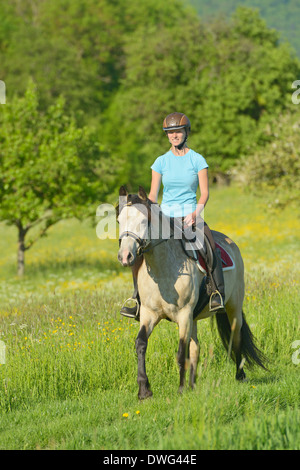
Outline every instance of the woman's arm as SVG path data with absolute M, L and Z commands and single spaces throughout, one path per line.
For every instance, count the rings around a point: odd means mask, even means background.
M 197 214 L 195 215 L 200 215 L 200 214 L 204 208 L 209 198 L 209 187 L 208 172 L 207 168 L 204 169 L 199 171 L 198 174 L 200 193 L 200 198 L 197 204 L 196 212 Z
M 198 172 L 198 176 L 200 192 L 200 197 L 198 201 L 197 206 L 194 212 L 190 214 L 187 215 L 184 220 L 186 225 L 189 226 L 196 222 L 196 218 L 200 215 L 204 208 L 209 198 L 209 190 L 208 171 L 206 167 L 205 169 L 203 169 Z
M 162 178 L 161 174 L 153 170 L 152 171 L 152 178 L 150 192 L 148 197 L 152 202 L 157 203 L 158 196 L 161 183 L 161 178 Z

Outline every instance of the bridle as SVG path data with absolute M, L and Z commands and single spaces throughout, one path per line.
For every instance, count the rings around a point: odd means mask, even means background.
M 147 240 L 143 239 L 133 232 L 131 231 L 124 231 L 119 237 L 119 247 L 121 243 L 122 238 L 129 237 L 133 239 L 138 242 L 139 247 L 138 245 L 137 255 L 140 256 L 142 255 L 147 244 Z
M 168 239 L 159 239 L 155 240 L 147 239 L 143 239 L 140 237 L 135 233 L 131 231 L 125 231 L 120 234 L 119 239 L 119 247 L 121 244 L 121 240 L 124 238 L 129 237 L 133 239 L 138 242 L 137 256 L 142 256 L 144 253 L 149 251 L 153 249 L 154 247 L 167 240 Z M 131 201 L 127 202 L 129 203 L 124 204 L 121 210 L 125 207 L 131 206 L 133 205 Z M 148 231 L 150 227 L 151 224 L 149 219 L 148 221 Z

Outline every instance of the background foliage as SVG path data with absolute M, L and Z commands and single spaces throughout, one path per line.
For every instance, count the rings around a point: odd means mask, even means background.
M 264 145 L 268 138 L 264 128 L 277 114 L 289 112 L 291 108 L 291 85 L 300 75 L 300 62 L 290 45 L 280 42 L 280 33 L 268 27 L 257 11 L 243 7 L 233 11 L 236 2 L 226 2 L 227 8 L 213 9 L 216 14 L 220 11 L 233 14 L 225 19 L 209 18 L 208 5 L 204 11 L 203 2 L 194 2 L 201 16 L 188 3 L 177 0 L 167 0 L 162 3 L 152 0 L 124 2 L 101 0 L 45 0 L 38 2 L 31 0 L 2 2 L 0 12 L 0 78 L 6 82 L 8 104 L 14 95 L 23 96 L 30 76 L 37 85 L 39 93 L 39 106 L 43 111 L 62 94 L 66 103 L 66 114 L 73 112 L 79 126 L 86 125 L 95 130 L 105 150 L 101 158 L 113 154 L 122 159 L 122 182 L 134 187 L 138 184 L 149 186 L 151 165 L 155 158 L 167 150 L 168 143 L 160 128 L 163 118 L 175 109 L 185 112 L 192 121 L 192 135 L 189 144 L 208 159 L 212 176 L 228 175 L 240 156 L 248 156 Z M 296 8 L 293 2 L 285 2 L 290 17 Z M 116 171 L 115 186 L 121 181 Z
M 251 158 L 242 158 L 235 170 L 236 178 L 242 186 L 248 188 L 252 193 L 260 196 L 272 208 L 277 207 L 281 208 L 287 205 L 299 201 L 300 193 L 300 121 L 299 116 L 295 115 L 289 116 L 282 116 L 270 125 L 266 131 L 271 140 L 264 149 L 257 150 Z
M 62 218 L 82 215 L 103 201 L 115 199 L 118 186 L 125 183 L 133 191 L 140 183 L 149 189 L 151 163 L 170 146 L 162 130 L 164 116 L 175 110 L 186 112 L 192 123 L 192 132 L 188 144 L 208 160 L 211 180 L 230 179 L 234 173 L 245 187 L 255 187 L 259 193 L 280 188 L 280 204 L 297 199 L 298 191 L 295 150 L 289 154 L 284 140 L 288 138 L 288 148 L 298 149 L 297 132 L 290 132 L 290 123 L 294 123 L 298 108 L 292 101 L 292 85 L 300 76 L 300 62 L 292 47 L 282 39 L 278 31 L 266 25 L 273 24 L 268 15 L 267 24 L 257 10 L 240 6 L 235 10 L 236 2 L 227 2 L 214 9 L 214 17 L 210 16 L 210 7 L 202 2 L 193 2 L 200 14 L 186 1 L 166 0 L 162 3 L 154 0 L 124 2 L 104 0 L 30 0 L 5 2 L 0 0 L 0 79 L 6 83 L 7 98 L 0 114 L 0 183 L 1 219 L 25 229 L 41 222 L 40 233 L 44 234 L 48 227 Z M 285 2 L 286 18 L 298 10 L 293 2 Z M 281 164 L 273 165 L 274 145 L 281 149 L 278 154 Z M 264 12 L 270 12 L 270 2 L 266 2 Z
M 269 27 L 274 28 L 280 32 L 281 39 L 290 43 L 297 52 L 298 57 L 300 57 L 300 38 L 299 34 L 300 6 L 298 0 L 264 0 L 263 2 L 259 0 L 229 0 L 223 1 L 213 0 L 209 2 L 205 0 L 189 0 L 190 4 L 194 5 L 203 20 L 208 20 L 212 17 L 217 15 L 229 17 L 239 5 L 257 9 L 262 17 L 266 22 Z
M 0 109 L 0 346 L 6 345 L 6 362 L 0 361 L 0 449 L 299 449 L 299 363 L 292 359 L 300 356 L 295 344 L 299 338 L 299 267 L 294 258 L 299 245 L 299 219 L 291 202 L 299 200 L 299 107 L 292 102 L 292 83 L 300 77 L 300 65 L 296 53 L 277 32 L 283 30 L 265 14 L 274 12 L 292 34 L 299 8 L 295 1 L 264 1 L 259 12 L 237 7 L 237 1 L 139 0 L 0 0 L 0 80 L 6 81 L 7 101 Z M 136 368 L 134 342 L 139 325 L 118 315 L 122 302 L 132 293 L 132 276 L 117 261 L 118 240 L 97 240 L 95 229 L 84 217 L 105 200 L 114 201 L 120 182 L 135 190 L 140 183 L 149 188 L 151 162 L 169 147 L 160 126 L 166 114 L 176 109 L 187 113 L 192 121 L 191 146 L 207 158 L 213 178 L 237 178 L 246 192 L 234 185 L 223 187 L 213 185 L 205 216 L 209 225 L 237 241 L 245 263 L 246 279 L 245 310 L 250 327 L 269 360 L 270 373 L 260 370 L 248 371 L 249 382 L 237 385 L 233 380 L 234 366 L 226 360 L 226 353 L 208 321 L 202 323 L 199 333 L 201 348 L 197 388 L 179 396 L 176 357 L 179 336 L 174 324 L 162 321 L 149 340 L 147 367 L 155 397 L 143 403 L 137 401 Z M 26 256 L 26 273 L 21 279 L 15 275 L 17 226 L 30 227 L 30 238 L 23 241 L 25 247 L 38 240 Z M 268 210 L 267 202 L 285 208 L 280 212 Z M 240 0 L 239 5 L 256 6 L 256 0 Z M 226 19 L 217 17 L 222 8 Z M 46 229 L 49 237 L 39 237 Z
M 50 226 L 65 218 L 76 217 L 82 219 L 95 214 L 94 204 L 100 194 L 103 199 L 113 191 L 110 174 L 114 171 L 113 182 L 118 171 L 112 157 L 108 160 L 102 157 L 101 146 L 87 126 L 78 128 L 74 118 L 65 114 L 65 102 L 61 96 L 45 111 L 40 110 L 38 96 L 34 83 L 31 80 L 23 98 L 14 97 L 9 104 L 0 108 L 0 218 L 18 229 L 18 273 L 23 276 L 24 268 L 24 254 L 40 236 L 45 235 Z M 28 241 L 26 235 L 38 226 L 38 233 Z M 104 172 L 105 178 L 100 178 Z

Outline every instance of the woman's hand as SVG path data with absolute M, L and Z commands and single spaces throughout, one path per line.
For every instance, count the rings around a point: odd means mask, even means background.
M 189 227 L 193 225 L 196 221 L 196 209 L 195 211 L 185 216 L 184 221 L 184 227 Z
M 197 219 L 198 221 L 200 216 L 201 218 L 201 212 L 202 212 L 204 208 L 204 204 L 199 204 L 199 202 L 195 210 L 195 211 L 185 216 L 184 221 L 184 227 L 189 227 L 193 225 L 193 224 L 197 224 Z

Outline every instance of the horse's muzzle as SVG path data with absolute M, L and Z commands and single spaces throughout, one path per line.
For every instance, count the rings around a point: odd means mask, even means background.
M 127 267 L 131 266 L 134 264 L 135 258 L 134 254 L 130 251 L 125 249 L 126 250 L 119 250 L 118 255 L 118 259 L 122 265 L 122 266 Z

